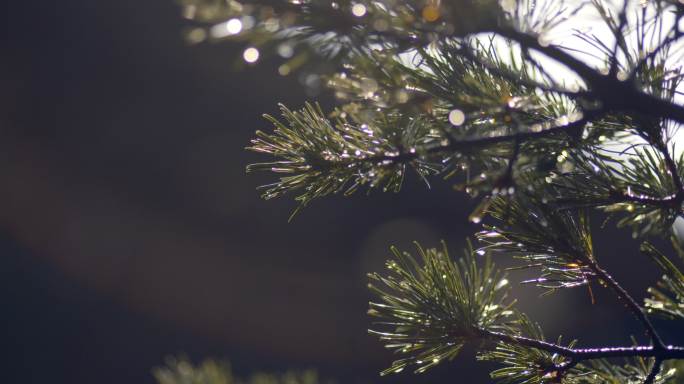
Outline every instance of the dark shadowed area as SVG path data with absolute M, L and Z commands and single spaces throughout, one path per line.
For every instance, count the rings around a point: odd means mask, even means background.
M 475 363 L 470 349 L 458 360 L 419 377 L 409 374 L 381 379 L 377 374 L 393 357 L 368 333 L 366 272 L 381 269 L 391 243 L 408 249 L 414 239 L 430 247 L 445 238 L 457 255 L 465 237 L 478 228 L 466 222 L 472 203 L 451 188 L 451 182 L 435 179 L 430 190 L 413 177 L 400 194 L 359 194 L 351 198 L 334 197 L 317 201 L 288 224 L 295 203 L 286 199 L 263 202 L 254 187 L 269 181 L 270 175 L 245 175 L 244 165 L 263 159 L 243 150 L 256 129 L 270 129 L 261 113 L 276 113 L 278 101 L 297 108 L 307 99 L 295 76 L 277 76 L 277 63 L 267 61 L 238 73 L 233 69 L 241 48 L 227 44 L 190 46 L 182 40 L 183 21 L 173 0 L 64 1 L 56 2 L 14 2 L 6 5 L 0 71 L 0 300 L 3 304 L 3 383 L 153 383 L 150 369 L 170 354 L 185 353 L 196 361 L 210 356 L 230 359 L 238 372 L 317 367 L 323 376 L 343 382 L 488 382 L 486 366 Z M 591 305 L 585 289 L 539 299 L 535 288 L 518 288 L 524 308 L 545 325 L 550 338 L 558 334 L 590 340 L 586 344 L 628 344 L 623 335 L 640 330 L 611 295 L 596 289 L 600 305 Z M 619 278 L 639 296 L 658 273 L 637 254 L 628 233 L 608 226 L 597 241 L 598 253 Z

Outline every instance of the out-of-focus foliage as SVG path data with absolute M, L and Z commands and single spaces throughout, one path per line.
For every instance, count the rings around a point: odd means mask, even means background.
M 199 42 L 206 39 L 215 40 L 231 39 L 255 46 L 267 53 L 278 53 L 292 69 L 316 63 L 318 58 L 324 58 L 331 64 L 345 60 L 350 56 L 379 46 L 401 52 L 412 49 L 417 45 L 427 45 L 436 35 L 461 36 L 485 28 L 495 28 L 506 17 L 497 0 L 469 0 L 458 2 L 448 2 L 409 0 L 399 2 L 306 0 L 298 1 L 258 0 L 242 2 L 218 0 L 181 0 L 185 16 L 194 22 L 187 35 L 190 41 Z M 228 29 L 229 20 L 240 20 L 240 28 Z
M 316 371 L 309 370 L 301 372 L 288 372 L 280 374 L 262 373 L 255 373 L 247 378 L 239 378 L 234 375 L 228 362 L 220 362 L 212 359 L 206 360 L 196 365 L 184 357 L 169 357 L 166 362 L 166 366 L 158 367 L 153 370 L 153 374 L 159 384 L 318 384 L 321 382 L 318 377 Z

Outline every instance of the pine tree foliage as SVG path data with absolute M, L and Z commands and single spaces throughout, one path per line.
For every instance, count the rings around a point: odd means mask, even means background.
M 417 249 L 418 257 L 394 249 L 388 275 L 369 274 L 374 295 L 369 312 L 377 321 L 372 332 L 400 356 L 382 373 L 397 373 L 409 367 L 419 373 L 456 357 L 466 343 L 479 349 L 478 359 L 501 364 L 490 376 L 503 383 L 680 383 L 684 347 L 666 343 L 650 319 L 655 314 L 677 323 L 684 320 L 684 278 L 679 240 L 668 250 L 658 251 L 648 240 L 671 237 L 673 222 L 684 213 L 684 157 L 675 142 L 683 121 L 684 3 L 674 0 L 182 0 L 184 15 L 192 21 L 187 38 L 193 42 L 232 40 L 245 47 L 243 58 L 249 66 L 260 60 L 277 63 L 282 76 L 297 75 L 313 95 L 322 83 L 337 102 L 326 112 L 313 101 L 300 109 L 281 106 L 281 117 L 266 116 L 274 130 L 258 132 L 249 149 L 266 155 L 268 159 L 248 167 L 248 171 L 270 171 L 280 178 L 264 188 L 264 199 L 294 194 L 298 211 L 318 198 L 337 193 L 350 194 L 360 189 L 398 192 L 410 171 L 428 183 L 440 176 L 479 201 L 469 220 L 483 225 L 475 250 L 468 248 L 462 258 L 452 259 L 445 249 Z M 540 327 L 512 305 L 506 277 L 490 262 L 492 257 L 517 259 L 518 267 L 538 271 L 537 277 L 524 281 L 550 292 L 573 287 L 604 287 L 615 294 L 642 326 L 649 344 L 614 347 L 579 347 L 586 342 L 545 339 Z M 642 250 L 663 273 L 642 304 L 603 268 L 592 241 L 602 227 L 590 225 L 588 217 L 616 218 L 616 226 L 630 228 L 633 236 L 644 240 Z

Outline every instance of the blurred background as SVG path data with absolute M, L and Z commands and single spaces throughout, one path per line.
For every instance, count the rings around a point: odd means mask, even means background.
M 418 377 L 411 374 L 380 378 L 377 373 L 390 364 L 393 356 L 368 334 L 366 272 L 382 269 L 391 243 L 410 250 L 412 239 L 431 247 L 444 238 L 456 255 L 465 238 L 478 228 L 466 221 L 472 204 L 447 181 L 435 179 L 430 190 L 413 177 L 400 194 L 358 194 L 351 198 L 333 197 L 317 201 L 288 223 L 287 218 L 295 206 L 292 200 L 261 201 L 255 187 L 271 180 L 271 175 L 245 175 L 244 165 L 264 158 L 243 150 L 256 129 L 270 129 L 261 113 L 277 113 L 277 102 L 299 108 L 307 98 L 296 76 L 278 76 L 276 62 L 265 61 L 237 73 L 233 66 L 242 53 L 240 47 L 224 44 L 187 45 L 183 38 L 184 22 L 173 0 L 66 0 L 58 2 L 5 2 L 0 78 L 0 298 L 2 305 L 2 381 L 6 383 L 153 383 L 150 370 L 170 354 L 185 353 L 195 362 L 207 357 L 228 358 L 238 373 L 317 367 L 321 376 L 343 382 L 443 382 L 486 383 L 488 366 L 475 363 L 470 349 L 461 358 Z M 628 334 L 641 335 L 640 329 L 609 293 L 595 289 L 599 305 L 591 305 L 586 289 L 540 298 L 537 288 L 518 287 L 514 293 L 553 339 L 560 333 L 585 340 L 584 345 L 629 344 Z M 638 255 L 627 231 L 597 228 L 597 251 L 607 267 L 640 298 L 658 273 Z M 317 98 L 326 106 L 333 101 L 324 93 Z

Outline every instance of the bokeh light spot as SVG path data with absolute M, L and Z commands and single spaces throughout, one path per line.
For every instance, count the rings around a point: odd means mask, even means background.
M 243 53 L 243 56 L 244 60 L 248 63 L 253 63 L 257 61 L 259 57 L 259 52 L 257 48 L 253 47 L 248 47 L 250 48 L 245 49 Z
M 425 7 L 424 7 L 422 11 L 422 16 L 424 20 L 429 22 L 433 22 L 439 19 L 440 15 L 440 12 L 438 7 L 433 5 L 429 5 Z
M 351 10 L 353 15 L 357 17 L 362 17 L 366 14 L 367 10 L 365 5 L 358 3 L 357 3 L 352 6 Z

